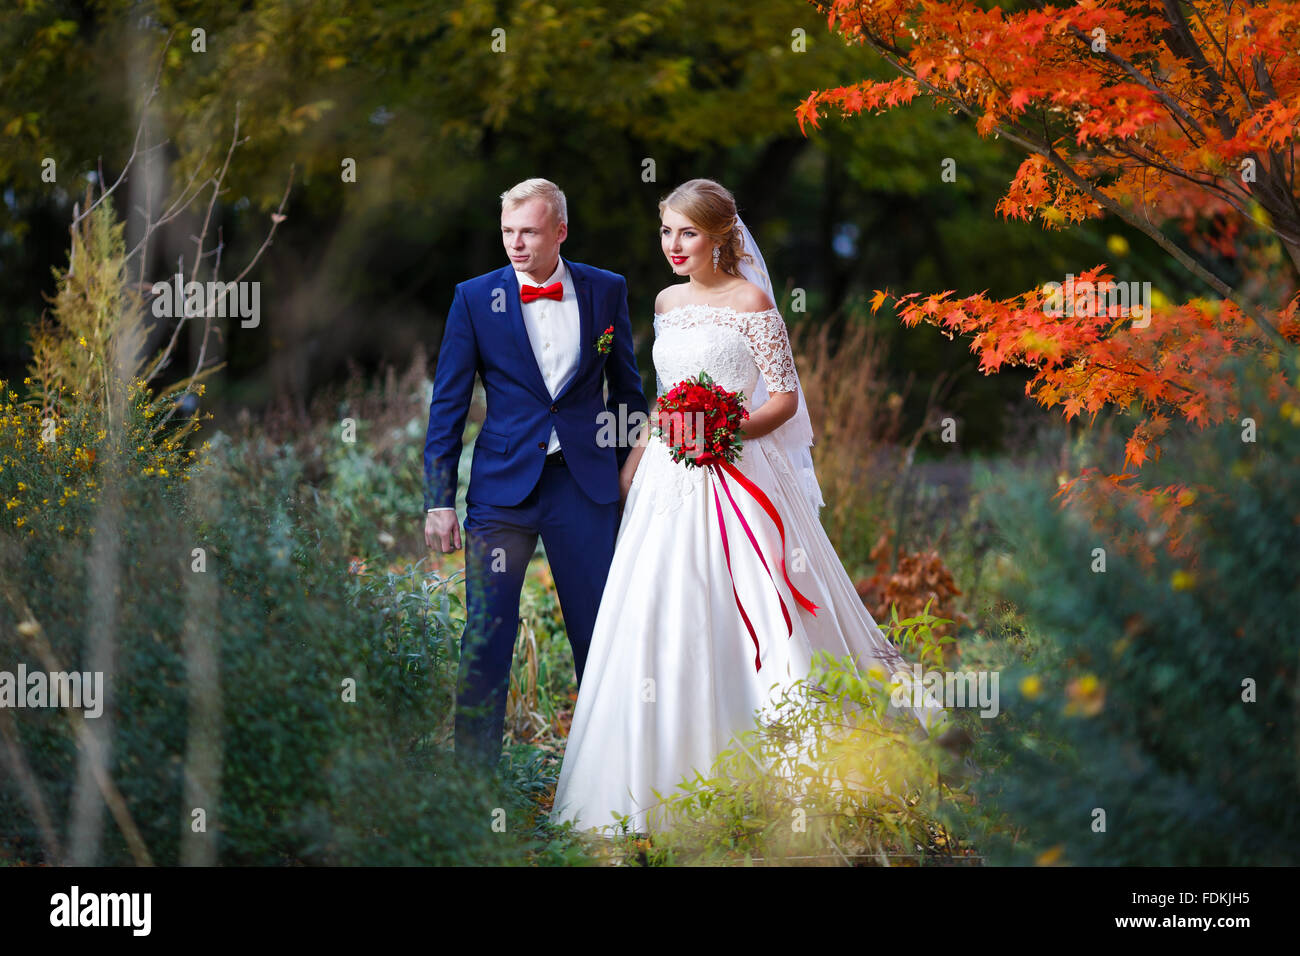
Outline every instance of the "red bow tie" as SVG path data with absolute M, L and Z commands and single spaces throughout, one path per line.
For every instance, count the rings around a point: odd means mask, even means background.
M 563 296 L 563 288 L 562 283 L 558 281 L 548 286 L 543 287 L 525 284 L 521 285 L 521 298 L 524 303 L 528 303 L 540 298 L 548 298 L 560 301 Z

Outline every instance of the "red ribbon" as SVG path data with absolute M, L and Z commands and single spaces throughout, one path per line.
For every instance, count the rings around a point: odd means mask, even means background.
M 770 569 L 752 530 L 732 496 L 723 472 L 731 475 L 760 505 L 776 525 L 781 539 L 781 568 L 784 579 L 790 591 L 798 603 L 815 616 L 818 606 L 795 588 L 788 575 L 785 559 L 785 539 L 783 523 L 777 510 L 765 493 L 731 464 L 725 461 L 709 464 L 710 473 L 716 476 L 721 484 L 754 549 L 773 583 L 787 626 L 787 638 L 793 634 L 792 623 L 788 608 L 776 585 Z M 761 670 L 758 640 L 753 626 L 738 596 L 731 567 L 728 539 L 721 511 L 720 499 L 715 486 L 713 490 L 728 571 L 731 576 L 736 603 L 756 648 L 756 670 Z
M 728 569 L 732 582 L 734 599 L 754 644 L 756 653 L 755 661 L 756 671 L 761 670 L 761 654 L 758 639 L 754 628 L 746 612 L 735 588 L 734 575 L 731 568 L 728 539 L 716 488 L 711 486 L 714 494 L 725 557 Z

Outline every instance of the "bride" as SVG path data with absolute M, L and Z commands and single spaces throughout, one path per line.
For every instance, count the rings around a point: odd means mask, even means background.
M 655 304 L 653 357 L 658 395 L 704 370 L 726 390 L 742 392 L 750 415 L 740 428 L 743 447 L 733 466 L 771 501 L 783 528 L 740 481 L 712 480 L 708 469 L 674 461 L 661 437 L 639 438 L 620 475 L 626 499 L 565 751 L 551 819 L 589 830 L 611 827 L 615 816 L 630 818 L 635 832 L 648 832 L 657 826 L 655 790 L 667 796 L 685 778 L 708 771 L 717 756 L 775 705 L 782 691 L 808 675 L 816 651 L 849 657 L 863 672 L 876 663 L 890 676 L 904 669 L 903 659 L 866 610 L 819 522 L 817 510 L 823 503 L 808 447 L 813 437 L 783 318 L 776 309 L 763 261 L 727 189 L 712 180 L 697 179 L 681 184 L 660 203 L 662 249 L 674 272 L 688 280 L 660 291 Z M 928 704 L 910 712 L 927 728 L 943 711 Z

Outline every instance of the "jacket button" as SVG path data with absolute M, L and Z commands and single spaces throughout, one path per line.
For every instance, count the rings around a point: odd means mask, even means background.
M 557 406 L 553 404 L 550 408 L 550 411 L 555 414 L 558 410 Z
M 538 448 L 543 450 L 547 447 L 545 442 L 540 442 L 539 440 L 538 444 Z

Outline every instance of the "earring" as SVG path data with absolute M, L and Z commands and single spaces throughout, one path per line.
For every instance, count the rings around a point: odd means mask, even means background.
M 713 270 L 716 274 L 718 265 L 720 252 L 720 247 L 715 246 L 712 253 L 712 258 Z

